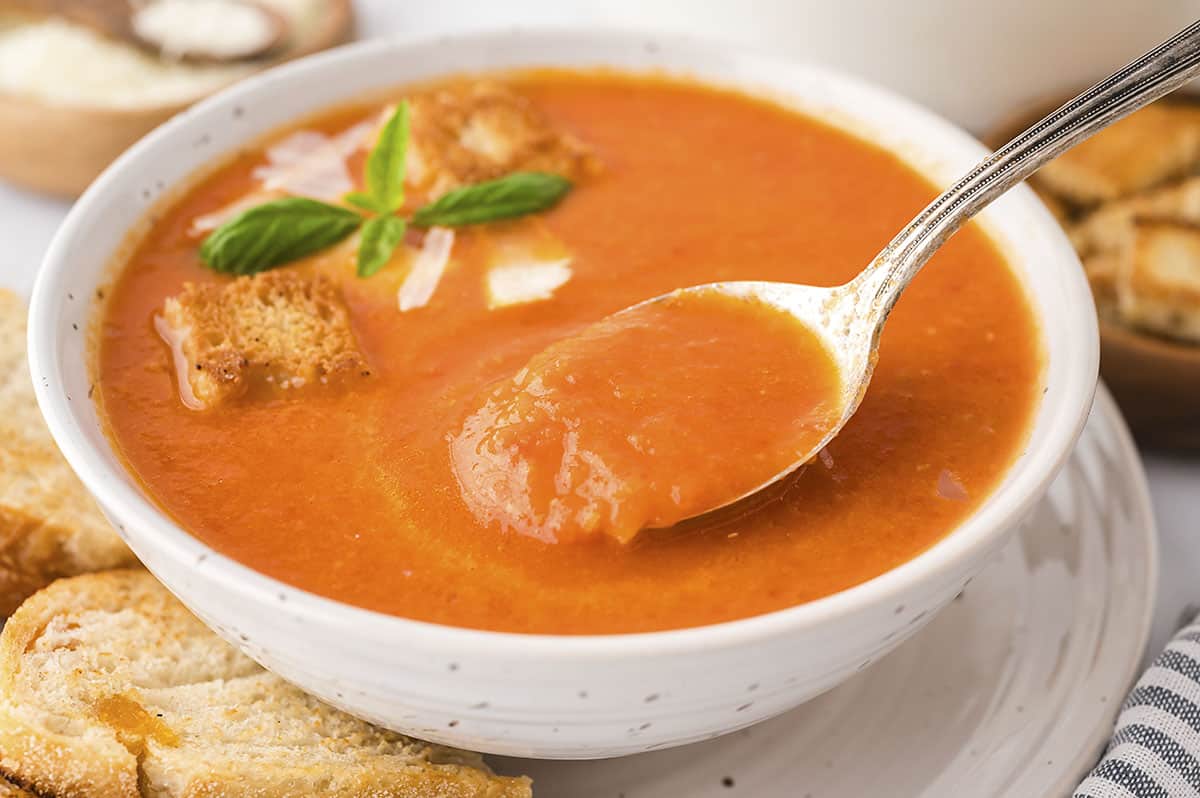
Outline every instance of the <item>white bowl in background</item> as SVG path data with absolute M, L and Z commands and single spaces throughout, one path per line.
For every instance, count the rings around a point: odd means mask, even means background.
M 393 0 L 356 0 L 364 35 L 409 32 L 459 33 L 519 26 L 627 27 L 711 38 L 782 57 L 827 65 L 898 92 L 981 136 L 1067 97 L 1133 59 L 1196 20 L 1197 0 L 1010 0 L 987 2 L 956 0 L 835 0 L 701 0 L 613 0 L 567 3 L 556 0 L 508 0 L 502 3 L 482 3 L 477 0 L 439 0 L 435 3 L 398 3 Z
M 1097 373 L 1097 329 L 1091 297 L 1074 252 L 1049 214 L 1023 186 L 998 201 L 980 217 L 1019 275 L 1042 326 L 1048 362 L 1044 391 L 1026 447 L 993 495 L 945 539 L 912 560 L 860 586 L 793 608 L 725 624 L 658 633 L 598 636 L 547 636 L 485 632 L 430 624 L 366 611 L 292 588 L 224 557 L 188 534 L 152 503 L 114 455 L 89 398 L 89 350 L 86 332 L 120 241 L 160 196 L 201 167 L 271 130 L 350 96 L 449 73 L 544 65 L 659 70 L 764 94 L 887 146 L 939 185 L 948 183 L 985 154 L 980 144 L 950 124 L 898 97 L 836 73 L 685 38 L 565 29 L 374 41 L 314 57 L 258 76 L 189 110 L 140 142 L 113 165 L 76 204 L 48 251 L 31 301 L 29 352 L 38 398 L 56 442 L 121 534 L 150 570 L 216 631 L 282 677 L 352 713 L 422 738 L 487 752 L 551 758 L 608 757 L 685 743 L 732 731 L 787 710 L 844 680 L 902 642 L 956 595 L 1002 544 L 1045 490 L 1070 451 L 1089 410 Z

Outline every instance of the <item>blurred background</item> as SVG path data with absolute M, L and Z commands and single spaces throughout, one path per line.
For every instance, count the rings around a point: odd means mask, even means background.
M 0 0 L 0 274 L 5 285 L 27 295 L 43 252 L 74 196 L 108 161 L 145 132 L 212 91 L 276 63 L 359 38 L 417 35 L 520 26 L 579 25 L 651 29 L 727 40 L 796 59 L 831 65 L 900 91 L 991 142 L 1200 17 L 1200 0 L 907 0 L 825 0 L 613 0 L 567 3 L 542 0 L 405 2 L 385 0 Z M 1105 321 L 1105 373 L 1141 439 L 1162 535 L 1162 590 L 1151 650 L 1160 648 L 1194 594 L 1200 555 L 1200 342 L 1166 331 L 1128 323 L 1101 308 Z M 1200 257 L 1183 263 L 1171 294 L 1200 315 Z M 1087 204 L 1062 211 L 1068 227 L 1095 209 Z M 1200 158 L 1200 123 L 1184 137 Z M 1149 139 L 1135 148 L 1152 150 L 1160 143 Z

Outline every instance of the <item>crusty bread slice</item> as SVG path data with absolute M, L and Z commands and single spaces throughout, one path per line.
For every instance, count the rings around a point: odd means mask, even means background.
M 1173 338 L 1200 342 L 1200 177 L 1193 177 L 1100 206 L 1071 229 L 1071 239 L 1081 257 L 1103 318 Z
M 42 419 L 35 400 L 27 364 L 25 347 L 26 311 L 22 300 L 9 292 L 0 290 L 0 618 L 12 612 L 24 598 L 58 577 L 128 565 L 135 562 L 59 452 Z
M 1106 203 L 1087 215 L 1070 229 L 1071 240 L 1078 251 L 1085 256 L 1098 252 L 1111 252 L 1131 245 L 1134 225 L 1142 221 L 1165 222 L 1200 227 L 1200 177 L 1191 177 L 1186 179 L 1150 190 L 1124 199 Z
M 0 776 L 0 798 L 38 798 L 31 793 L 8 780 Z
M 1144 222 L 1137 225 L 1131 253 L 1119 263 L 1116 278 L 1117 309 L 1122 321 L 1135 327 L 1182 340 L 1200 343 L 1200 231 L 1194 227 L 1162 222 Z
M 1041 169 L 1034 182 L 1076 206 L 1090 206 L 1122 197 L 1186 175 L 1200 166 L 1200 109 L 1186 104 L 1156 103 L 1141 110 L 1072 149 Z
M 478 755 L 425 743 L 377 728 L 324 705 L 255 665 L 211 633 L 145 571 L 124 570 L 60 580 L 31 598 L 14 614 L 0 636 L 0 771 L 41 793 L 58 798 L 198 798 L 205 796 L 269 798 L 301 796 L 404 798 L 517 798 L 531 795 L 528 779 L 494 777 Z
M 324 275 L 282 270 L 240 277 L 226 284 L 186 284 L 179 295 L 167 299 L 156 323 L 160 334 L 172 349 L 181 399 L 195 409 L 210 408 L 253 389 L 289 390 L 350 375 L 370 374 L 351 327 L 349 312 L 335 283 Z

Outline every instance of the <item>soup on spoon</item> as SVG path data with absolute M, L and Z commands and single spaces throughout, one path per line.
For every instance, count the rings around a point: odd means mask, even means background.
M 627 543 L 643 528 L 669 526 L 724 502 L 730 491 L 742 494 L 757 489 L 762 477 L 788 467 L 822 440 L 841 416 L 840 382 L 836 364 L 815 333 L 790 315 L 760 300 L 713 291 L 671 293 L 600 321 L 536 354 L 517 374 L 490 387 L 450 441 L 451 462 L 465 503 L 480 522 L 549 542 L 568 542 L 603 534 Z

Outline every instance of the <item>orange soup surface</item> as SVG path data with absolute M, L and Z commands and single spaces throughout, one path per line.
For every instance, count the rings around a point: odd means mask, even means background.
M 269 147 L 289 130 L 212 172 L 154 220 L 109 291 L 97 347 L 98 399 L 117 448 L 150 495 L 189 532 L 245 565 L 314 593 L 403 617 L 480 629 L 563 634 L 639 632 L 718 623 L 793 606 L 867 581 L 934 545 L 989 496 L 1024 442 L 1041 384 L 1041 338 L 1020 286 L 985 233 L 970 224 L 935 257 L 898 303 L 885 331 L 873 383 L 855 417 L 815 460 L 754 509 L 713 523 L 658 529 L 743 486 L 763 467 L 787 460 L 837 414 L 837 373 L 815 339 L 760 308 L 703 303 L 647 313 L 636 335 L 597 338 L 595 324 L 616 311 L 677 288 L 715 281 L 757 279 L 832 285 L 847 281 L 936 193 L 894 155 L 821 122 L 745 96 L 685 82 L 618 74 L 545 71 L 504 77 L 551 122 L 591 149 L 602 168 L 544 214 L 456 230 L 448 265 L 416 304 L 403 302 L 407 266 L 390 264 L 368 280 L 355 277 L 353 250 L 341 245 L 285 268 L 332 278 L 341 292 L 369 377 L 249 394 L 201 411 L 181 402 L 172 353 L 154 327 L 166 300 L 189 284 L 226 284 L 231 278 L 207 270 L 197 254 L 196 221 L 259 190 Z M 514 247 L 554 260 L 554 285 L 514 301 L 496 300 L 496 259 Z M 379 104 L 334 110 L 301 126 L 332 139 L 379 114 Z M 552 386 L 554 402 L 540 404 L 530 381 Z M 360 181 L 364 155 L 357 152 L 346 165 Z

